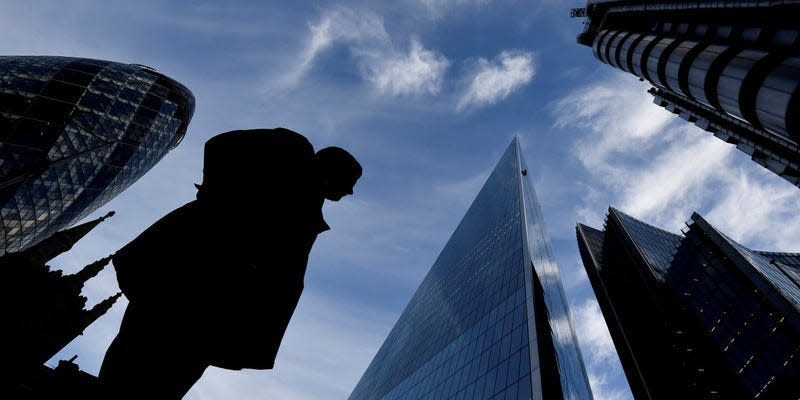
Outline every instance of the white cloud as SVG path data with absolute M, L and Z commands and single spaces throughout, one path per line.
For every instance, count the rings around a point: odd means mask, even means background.
M 647 85 L 619 72 L 614 76 L 577 90 L 555 103 L 556 127 L 577 129 L 574 153 L 590 174 L 592 187 L 605 195 L 591 195 L 593 204 L 584 206 L 599 212 L 609 203 L 618 206 L 624 211 L 655 225 L 677 232 L 694 211 L 705 213 L 711 223 L 734 238 L 752 246 L 765 246 L 772 249 L 783 246 L 786 251 L 798 250 L 800 233 L 800 218 L 792 211 L 800 208 L 800 196 L 792 185 L 753 162 L 733 147 L 653 104 L 651 96 L 646 93 Z M 596 204 L 603 199 L 607 204 Z
M 580 329 L 575 330 L 581 346 L 583 355 L 592 364 L 597 364 L 615 360 L 617 358 L 614 345 L 597 302 L 593 300 L 587 300 L 580 304 L 571 306 L 572 314 L 575 321 L 580 321 Z
M 479 7 L 490 3 L 492 0 L 414 0 L 412 1 L 424 7 L 427 12 L 429 17 L 438 18 L 444 15 L 448 11 L 458 7 Z
M 612 381 L 622 379 L 621 366 L 612 340 L 597 302 L 593 299 L 589 299 L 580 304 L 572 304 L 570 308 L 572 312 L 573 320 L 577 322 L 579 329 L 575 330 L 581 348 L 581 352 L 586 363 L 587 371 L 594 398 L 602 400 L 630 399 L 631 394 Z
M 532 53 L 516 51 L 503 51 L 493 62 L 485 59 L 479 59 L 477 69 L 470 80 L 469 86 L 458 103 L 457 109 L 462 110 L 468 107 L 480 107 L 495 104 L 504 99 L 515 91 L 531 82 L 535 73 Z
M 315 62 L 324 51 L 338 44 L 346 46 L 358 67 L 361 76 L 375 88 L 378 93 L 391 95 L 438 94 L 446 71 L 450 64 L 447 58 L 436 51 L 427 49 L 417 40 L 411 40 L 409 50 L 400 50 L 387 32 L 382 19 L 379 15 L 368 11 L 340 7 L 325 12 L 317 23 L 309 24 L 309 33 L 306 46 L 300 53 L 297 61 L 290 71 L 280 78 L 276 84 L 278 88 L 286 89 L 297 85 L 312 68 Z
M 699 135 L 691 129 L 674 129 L 679 136 L 656 157 L 652 159 L 650 165 L 636 172 L 636 179 L 627 183 L 622 191 L 623 197 L 620 204 L 622 209 L 633 214 L 653 216 L 668 213 L 677 204 L 684 204 L 689 207 L 699 206 L 703 196 L 708 194 L 707 189 L 708 181 L 722 177 L 720 171 L 726 171 L 733 148 L 722 143 L 710 142 L 710 138 Z M 684 215 L 681 219 L 686 219 L 690 215 Z
M 319 53 L 338 41 L 354 43 L 361 43 L 370 41 L 387 42 L 389 37 L 385 30 L 382 18 L 374 13 L 354 10 L 347 8 L 337 8 L 326 13 L 318 24 L 313 24 L 309 27 L 311 34 L 310 40 L 304 54 L 304 62 L 310 64 Z
M 286 87 L 294 86 L 309 71 L 320 54 L 337 43 L 343 43 L 357 47 L 382 48 L 390 45 L 389 36 L 385 29 L 382 18 L 375 13 L 347 8 L 340 7 L 329 10 L 322 15 L 319 22 L 309 25 L 309 34 L 306 45 L 299 55 L 299 59 L 289 72 L 278 81 L 279 86 Z
M 766 170 L 755 173 L 748 173 L 741 168 L 728 171 L 725 177 L 725 184 L 719 200 L 704 216 L 721 231 L 727 235 L 752 247 L 768 250 L 795 252 L 800 252 L 800 216 L 797 212 L 800 207 L 800 194 L 797 188 L 787 183 L 779 181 Z
M 628 75 L 619 73 L 613 77 L 579 89 L 567 95 L 555 104 L 556 116 L 556 128 L 572 127 L 587 133 L 579 136 L 576 147 L 578 159 L 590 170 L 600 169 L 605 172 L 612 172 L 618 168 L 613 161 L 620 153 L 636 153 L 654 146 L 654 140 L 675 117 L 652 104 L 652 97 L 645 92 L 649 85 L 639 83 Z
M 434 95 L 439 93 L 443 77 L 449 65 L 447 58 L 433 51 L 425 49 L 417 40 L 412 40 L 410 51 L 406 54 L 398 53 L 392 55 L 385 59 L 379 59 L 367 66 L 366 77 L 380 92 L 395 95 L 404 95 L 425 93 Z
M 597 371 L 588 374 L 590 385 L 592 389 L 593 398 L 599 400 L 625 400 L 632 399 L 632 396 L 629 391 L 622 389 L 610 382 L 607 374 Z

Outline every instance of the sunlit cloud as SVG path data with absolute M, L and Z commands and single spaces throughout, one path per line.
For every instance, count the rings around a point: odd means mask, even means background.
M 610 368 L 619 365 L 619 360 L 612 340 L 597 302 L 592 299 L 579 304 L 572 304 L 571 308 L 573 319 L 577 324 L 576 334 L 581 347 L 582 354 L 588 370 L 590 384 L 595 398 L 604 400 L 629 399 L 630 393 L 619 388 L 615 388 L 611 381 L 614 376 L 620 374 L 620 367 Z
M 439 93 L 444 74 L 450 63 L 446 57 L 433 51 L 425 49 L 417 40 L 412 40 L 409 52 L 392 54 L 387 57 L 383 55 L 367 65 L 365 73 L 366 77 L 375 87 L 380 92 L 395 95 L 430 94 L 434 95 Z
M 589 381 L 592 388 L 594 398 L 598 400 L 628 400 L 632 399 L 630 392 L 614 386 L 606 373 L 601 372 L 599 373 L 589 373 Z
M 383 19 L 375 13 L 343 7 L 339 7 L 326 11 L 318 22 L 309 24 L 309 33 L 305 46 L 301 52 L 296 63 L 286 75 L 281 78 L 278 84 L 284 87 L 290 87 L 296 85 L 309 71 L 320 54 L 338 43 L 343 43 L 351 46 L 375 48 L 390 46 L 389 36 L 384 27 Z
M 373 12 L 340 7 L 325 12 L 318 22 L 309 25 L 307 44 L 300 54 L 297 62 L 288 73 L 279 79 L 277 87 L 285 89 L 290 88 L 300 83 L 302 78 L 308 74 L 321 54 L 326 50 L 336 45 L 341 45 L 347 48 L 362 78 L 374 88 L 377 93 L 398 96 L 423 94 L 434 95 L 438 94 L 450 62 L 445 56 L 431 49 L 426 49 L 418 39 L 411 39 L 408 48 L 404 49 L 396 44 L 398 40 L 393 39 L 387 32 L 382 18 Z
M 793 186 L 750 160 L 735 148 L 653 104 L 651 96 L 646 93 L 647 86 L 621 73 L 574 91 L 555 103 L 556 127 L 577 130 L 574 146 L 576 156 L 590 174 L 592 187 L 607 195 L 592 197 L 592 204 L 583 208 L 596 207 L 595 213 L 604 211 L 605 205 L 595 204 L 601 199 L 640 219 L 675 232 L 681 229 L 693 211 L 706 212 L 710 222 L 734 238 L 752 246 L 764 246 L 777 250 L 776 246 L 785 246 L 785 250 L 796 250 L 800 243 L 800 220 L 794 211 L 800 207 L 800 197 Z M 592 211 L 584 210 L 584 214 L 591 215 Z
M 468 87 L 457 104 L 457 109 L 462 110 L 472 107 L 482 107 L 495 104 L 503 100 L 517 90 L 531 82 L 535 74 L 533 54 L 528 52 L 512 51 L 504 51 L 492 61 L 480 58 L 478 62 L 478 66 L 469 80 Z

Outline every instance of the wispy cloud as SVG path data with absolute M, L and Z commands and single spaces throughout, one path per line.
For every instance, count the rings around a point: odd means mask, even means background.
M 576 331 L 583 350 L 584 356 L 592 364 L 600 364 L 617 359 L 614 345 L 607 328 L 602 314 L 596 301 L 590 300 L 586 300 L 581 304 L 574 305 L 571 308 L 575 321 L 581 321 L 581 328 Z
M 626 399 L 630 398 L 630 393 L 619 388 L 612 380 L 621 380 L 621 376 L 618 357 L 612 340 L 597 302 L 591 298 L 580 304 L 573 304 L 571 308 L 574 321 L 580 321 L 580 328 L 575 330 L 581 347 L 583 357 L 587 365 L 590 383 L 595 398 L 606 400 Z M 617 368 L 608 368 L 613 365 Z
M 384 26 L 383 19 L 377 14 L 367 11 L 356 10 L 344 7 L 338 7 L 325 12 L 318 22 L 309 24 L 309 33 L 304 48 L 300 53 L 297 61 L 285 75 L 281 77 L 277 83 L 284 88 L 296 85 L 299 81 L 312 67 L 320 54 L 337 43 L 344 43 L 351 46 L 373 48 L 382 48 L 390 45 L 390 40 Z
M 346 46 L 357 65 L 362 78 L 373 86 L 378 93 L 392 95 L 438 94 L 446 71 L 450 64 L 448 58 L 433 50 L 427 49 L 416 39 L 411 40 L 408 50 L 401 49 L 386 31 L 383 20 L 379 15 L 369 11 L 340 7 L 325 12 L 317 23 L 310 24 L 307 44 L 300 53 L 296 65 L 279 80 L 278 86 L 285 89 L 296 85 L 312 68 L 319 56 L 326 50 L 338 44 Z
M 705 215 L 712 224 L 726 234 L 752 247 L 769 250 L 800 252 L 800 216 L 797 212 L 800 207 L 800 194 L 795 187 L 782 181 L 765 170 L 758 173 L 748 173 L 742 168 L 733 168 L 726 173 L 724 186 L 720 188 L 720 198 Z
M 607 373 L 595 371 L 595 372 L 589 374 L 590 385 L 592 388 L 594 398 L 600 400 L 626 400 L 633 399 L 629 391 L 621 389 L 616 385 L 610 381 Z
M 492 0 L 412 0 L 412 2 L 422 6 L 428 13 L 428 16 L 434 18 L 439 18 L 446 14 L 448 11 L 458 7 L 479 7 L 490 3 Z
M 469 80 L 469 86 L 457 104 L 457 110 L 463 110 L 470 107 L 481 107 L 495 104 L 506 98 L 512 93 L 531 82 L 535 74 L 533 54 L 529 52 L 515 51 L 504 51 L 493 60 L 489 61 L 482 58 L 478 60 L 478 66 Z
M 434 95 L 439 93 L 444 74 L 450 63 L 446 57 L 433 51 L 425 49 L 417 40 L 412 40 L 409 52 L 392 54 L 387 58 L 377 56 L 375 61 L 366 65 L 365 77 L 381 92 L 396 95 L 430 94 Z
M 556 127 L 578 129 L 574 143 L 574 153 L 589 173 L 592 187 L 605 195 L 593 196 L 592 201 L 604 200 L 639 218 L 674 231 L 679 230 L 694 210 L 705 213 L 710 222 L 734 238 L 752 246 L 781 247 L 788 251 L 799 248 L 800 220 L 794 211 L 800 207 L 800 194 L 792 185 L 753 162 L 732 146 L 689 124 L 652 103 L 652 98 L 645 92 L 646 86 L 627 76 L 619 74 L 573 92 L 555 103 Z M 593 204 L 600 212 L 606 206 Z
M 577 157 L 590 170 L 600 169 L 608 175 L 613 175 L 619 167 L 613 162 L 619 154 L 636 154 L 648 149 L 657 143 L 653 139 L 657 137 L 674 117 L 660 108 L 653 105 L 651 96 L 646 93 L 648 85 L 639 83 L 627 75 L 619 74 L 612 77 L 573 91 L 555 103 L 555 125 L 559 128 L 578 128 L 582 134 L 578 136 L 575 146 Z

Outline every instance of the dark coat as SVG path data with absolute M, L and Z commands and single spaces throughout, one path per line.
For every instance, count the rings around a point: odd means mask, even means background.
M 313 149 L 305 138 L 291 131 L 278 129 L 228 132 L 212 138 L 206 146 L 203 184 L 199 188 L 198 199 L 169 213 L 116 253 L 113 259 L 120 288 L 130 301 L 119 336 L 156 329 L 166 333 L 164 339 L 184 348 L 188 357 L 197 357 L 210 365 L 232 369 L 250 368 L 263 369 L 271 368 L 284 333 L 303 289 L 303 280 L 309 253 L 317 234 L 327 229 L 321 213 L 323 198 L 312 167 Z

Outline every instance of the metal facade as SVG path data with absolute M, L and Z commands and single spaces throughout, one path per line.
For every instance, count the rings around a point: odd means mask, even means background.
M 578 42 L 593 48 L 595 57 L 604 63 L 648 81 L 654 86 L 650 91 L 656 103 L 750 155 L 752 159 L 795 185 L 800 186 L 800 50 L 800 1 L 589 1 L 586 8 L 572 14 L 586 17 L 586 30 L 578 36 Z

